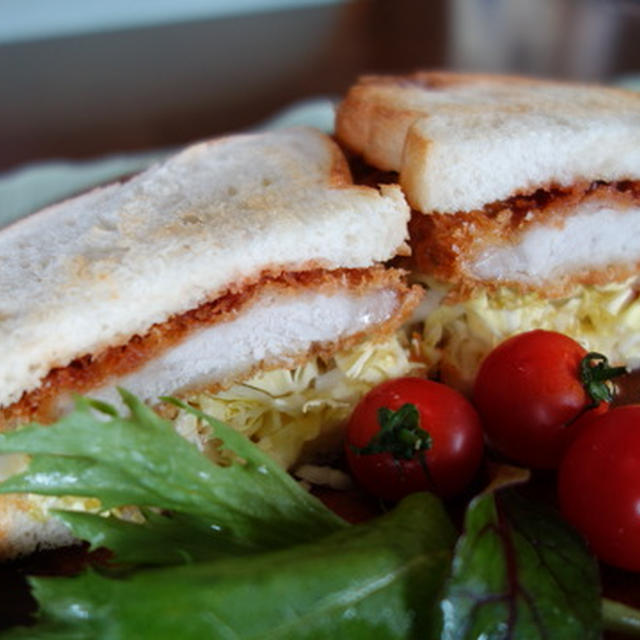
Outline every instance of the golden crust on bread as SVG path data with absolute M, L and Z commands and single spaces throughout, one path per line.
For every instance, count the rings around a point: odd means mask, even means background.
M 346 290 L 355 296 L 373 289 L 387 288 L 398 292 L 400 304 L 393 316 L 376 328 L 375 335 L 384 336 L 394 330 L 406 319 L 418 302 L 420 295 L 419 287 L 409 288 L 403 283 L 403 272 L 375 267 L 370 269 L 344 269 L 329 271 L 318 268 L 294 272 L 263 272 L 258 279 L 235 285 L 219 297 L 185 313 L 175 315 L 164 322 L 155 324 L 144 335 L 136 335 L 123 344 L 109 347 L 96 354 L 88 354 L 72 361 L 69 365 L 52 369 L 37 389 L 24 393 L 20 400 L 0 410 L 0 430 L 6 429 L 28 420 L 48 422 L 56 418 L 55 406 L 61 394 L 87 393 L 112 379 L 130 374 L 199 330 L 219 323 L 230 322 L 252 304 L 258 296 L 272 291 L 281 296 L 294 296 L 311 289 L 327 294 Z M 329 356 L 338 350 L 353 345 L 364 336 L 360 332 L 327 344 L 313 344 L 307 353 L 295 355 L 298 363 L 313 355 Z M 205 387 L 214 392 L 225 386 L 226 380 L 214 380 Z M 242 377 L 247 378 L 263 367 L 263 363 L 258 363 Z M 278 362 L 271 362 L 267 368 L 278 368 Z
M 398 90 L 444 90 L 459 86 L 482 85 L 487 82 L 521 86 L 543 84 L 543 81 L 517 76 L 504 76 L 489 74 L 460 73 L 435 70 L 416 72 L 404 75 L 366 75 L 359 77 L 338 106 L 336 118 L 336 138 L 344 148 L 359 156 L 378 169 L 385 171 L 400 171 L 402 149 L 407 131 L 415 121 L 430 114 L 420 100 L 412 99 L 410 95 L 401 96 Z

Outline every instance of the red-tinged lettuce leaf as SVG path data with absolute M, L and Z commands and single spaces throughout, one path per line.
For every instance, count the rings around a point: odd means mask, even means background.
M 191 410 L 211 426 L 213 436 L 238 458 L 228 466 L 219 466 L 205 456 L 192 444 L 177 434 L 171 426 L 129 393 L 121 391 L 130 415 L 120 416 L 112 407 L 80 398 L 73 412 L 51 426 L 30 425 L 13 432 L 0 434 L 0 453 L 20 452 L 30 454 L 31 461 L 26 472 L 12 477 L 0 485 L 0 493 L 22 492 L 48 495 L 98 498 L 104 511 L 128 505 L 141 506 L 148 517 L 144 524 L 123 522 L 112 516 L 68 513 L 60 514 L 78 537 L 90 541 L 93 547 L 106 546 L 114 552 L 117 560 L 141 563 L 168 563 L 215 557 L 220 553 L 234 553 L 279 548 L 313 540 L 346 527 L 345 523 L 301 487 L 267 455 L 237 432 L 211 417 Z
M 185 640 L 206 638 L 243 640 L 256 638 L 311 640 L 333 638 L 391 640 L 438 637 L 440 627 L 439 596 L 449 571 L 456 532 L 437 497 L 424 493 L 410 496 L 392 512 L 373 521 L 335 533 L 317 542 L 282 550 L 172 567 L 137 570 L 123 577 L 107 576 L 91 571 L 74 578 L 33 578 L 34 594 L 41 606 L 38 625 L 13 631 L 7 638 L 83 638 Z
M 582 541 L 549 507 L 523 497 L 516 489 L 509 488 L 483 494 L 472 501 L 467 510 L 464 533 L 458 543 L 454 557 L 452 575 L 448 582 L 442 604 L 444 620 L 443 640 L 491 639 L 536 640 L 546 639 L 587 640 L 599 638 L 602 627 L 599 579 L 597 563 L 586 549 Z

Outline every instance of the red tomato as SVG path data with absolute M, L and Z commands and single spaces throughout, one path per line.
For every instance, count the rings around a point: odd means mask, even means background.
M 585 537 L 595 554 L 605 562 L 627 570 L 640 571 L 640 405 L 630 405 L 613 409 L 587 424 L 570 446 L 560 466 L 558 480 L 558 496 L 561 509 L 567 520 L 575 526 Z
M 589 393 L 581 376 L 581 364 L 588 354 L 576 341 L 560 333 L 540 330 L 535 330 L 514 336 L 499 345 L 488 355 L 482 364 L 475 382 L 473 393 L 474 403 L 481 417 L 484 429 L 493 447 L 507 457 L 523 465 L 539 468 L 553 468 L 557 467 L 568 444 L 579 430 L 582 416 L 589 410 L 604 412 L 608 407 L 607 402 L 597 402 L 591 394 L 601 398 L 607 397 L 607 387 L 601 382 L 592 382 Z M 594 372 L 612 377 L 624 372 L 623 368 L 610 369 L 601 355 L 587 366 L 589 378 Z
M 458 392 L 442 384 L 420 378 L 405 377 L 388 381 L 371 390 L 356 407 L 348 424 L 346 439 L 346 454 L 354 477 L 369 493 L 387 500 L 398 500 L 411 492 L 430 490 L 444 497 L 455 495 L 466 487 L 478 469 L 483 453 L 483 436 L 478 416 L 469 402 Z M 416 419 L 415 429 L 404 419 L 392 435 L 381 428 L 379 412 L 385 408 L 400 417 L 405 405 L 413 405 Z M 383 432 L 397 440 L 400 451 L 404 446 L 407 456 L 390 453 L 388 448 L 383 447 L 385 452 L 367 453 L 357 451 L 377 441 Z M 431 441 L 430 448 L 425 448 L 429 437 Z

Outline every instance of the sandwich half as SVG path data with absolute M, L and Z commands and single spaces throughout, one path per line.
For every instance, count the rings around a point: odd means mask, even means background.
M 307 391 L 342 362 L 341 377 L 349 379 L 345 358 L 371 358 L 377 349 L 394 351 L 394 332 L 418 304 L 421 291 L 406 284 L 402 270 L 386 268 L 383 263 L 406 250 L 408 207 L 397 185 L 372 188 L 354 185 L 344 155 L 330 138 L 308 128 L 234 136 L 197 144 L 122 183 L 101 187 L 37 213 L 0 232 L 0 330 L 4 356 L 0 364 L 0 426 L 4 431 L 31 420 L 48 423 L 68 411 L 75 393 L 110 402 L 118 402 L 117 387 L 125 388 L 162 410 L 160 396 L 172 395 L 198 402 L 215 403 L 219 391 L 226 390 L 225 403 L 243 381 L 252 380 L 244 389 L 245 394 L 257 393 L 273 401 L 278 394 L 286 396 L 299 381 L 294 372 L 305 371 Z M 0 504 L 0 553 L 6 556 L 69 542 L 69 534 L 45 514 L 51 505 L 45 497 L 5 497 Z M 291 465 L 307 443 L 323 435 L 316 430 L 298 435 L 282 464 Z M 348 405 L 368 386 L 362 383 L 344 397 Z M 4 460 L 5 475 L 22 463 L 14 457 Z M 270 431 L 263 424 L 263 432 L 250 435 L 269 444 Z M 186 435 L 198 438 L 197 427 L 180 424 Z M 401 368 L 409 365 L 399 357 L 394 364 Z M 277 375 L 280 391 L 273 389 Z
M 429 288 L 422 347 L 447 380 L 465 388 L 473 379 L 479 360 L 499 341 L 514 333 L 537 327 L 559 330 L 577 338 L 588 348 L 609 353 L 610 357 L 633 367 L 640 364 L 640 320 L 637 299 L 640 258 L 640 94 L 618 89 L 515 77 L 434 72 L 421 72 L 401 77 L 365 76 L 352 88 L 338 110 L 337 137 L 341 143 L 364 161 L 366 170 L 387 172 L 386 181 L 400 183 L 413 211 L 410 225 L 413 269 Z

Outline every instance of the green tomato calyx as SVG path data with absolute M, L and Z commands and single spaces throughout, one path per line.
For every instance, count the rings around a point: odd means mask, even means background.
M 395 411 L 386 407 L 378 409 L 377 416 L 380 429 L 365 447 L 353 447 L 355 452 L 362 455 L 389 453 L 397 460 L 411 460 L 420 452 L 430 449 L 432 444 L 432 439 L 429 433 L 420 427 L 420 416 L 415 404 L 407 403 Z
M 596 406 L 601 402 L 612 402 L 614 393 L 611 380 L 616 377 L 626 374 L 627 370 L 624 366 L 612 367 L 610 366 L 607 358 L 602 354 L 595 352 L 590 352 L 581 360 L 579 368 L 580 379 L 586 391 L 592 400 L 592 406 Z

